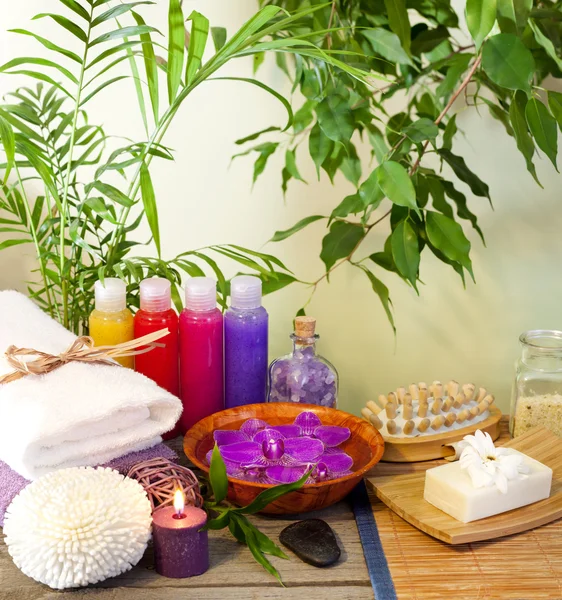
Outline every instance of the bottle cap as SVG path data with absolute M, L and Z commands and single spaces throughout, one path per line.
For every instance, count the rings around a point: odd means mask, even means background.
M 143 280 L 140 285 L 140 308 L 145 311 L 150 312 L 165 312 L 171 308 L 171 283 L 164 278 L 155 277 Z
M 205 277 L 195 277 L 188 280 L 185 289 L 185 303 L 187 309 L 199 312 L 208 311 L 212 310 L 216 308 L 216 282 L 214 279 Z
M 260 307 L 262 303 L 262 283 L 259 278 L 252 276 L 236 276 L 231 281 L 231 305 L 233 308 L 250 309 Z
M 295 333 L 298 337 L 305 338 L 311 338 L 315 336 L 316 319 L 312 317 L 303 316 L 295 317 Z
M 105 312 L 118 312 L 126 309 L 126 284 L 121 280 L 117 278 L 105 278 L 103 282 L 99 280 L 95 284 L 95 309 Z

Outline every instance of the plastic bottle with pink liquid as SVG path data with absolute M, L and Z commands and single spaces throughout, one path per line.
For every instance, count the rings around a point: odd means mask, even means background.
M 180 344 L 180 382 L 183 413 L 179 423 L 183 434 L 200 420 L 224 409 L 223 358 L 223 315 L 216 305 L 216 281 L 210 278 L 196 277 L 188 280 L 185 292 L 185 308 L 180 315 L 179 322 Z

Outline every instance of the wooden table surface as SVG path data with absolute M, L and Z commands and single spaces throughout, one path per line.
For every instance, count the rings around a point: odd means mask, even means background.
M 539 598 L 562 598 L 562 525 L 556 523 L 525 535 L 512 536 L 499 545 L 485 543 L 469 545 L 465 548 L 447 546 L 420 532 L 402 520 L 373 496 L 372 504 L 399 600 L 508 598 L 522 600 L 535 600 Z M 162 578 L 154 571 L 152 549 L 148 549 L 142 561 L 128 573 L 88 588 L 66 593 L 68 598 L 90 598 L 94 600 L 172 600 L 188 598 L 196 600 L 325 600 L 332 598 L 339 600 L 373 600 L 373 593 L 351 507 L 346 501 L 322 511 L 306 514 L 303 518 L 317 517 L 326 520 L 335 531 L 342 549 L 342 556 L 338 564 L 326 569 L 317 569 L 302 562 L 289 552 L 291 560 L 271 559 L 280 572 L 287 588 L 283 588 L 254 561 L 248 549 L 235 541 L 228 532 L 210 532 L 211 569 L 203 576 L 180 580 Z M 14 566 L 4 543 L 0 541 L 0 600 L 61 600 L 64 596 L 26 577 Z M 287 524 L 296 520 L 256 516 L 251 519 L 265 533 L 277 542 L 279 533 Z M 427 468 L 430 462 L 413 464 L 381 463 L 368 476 L 399 474 Z M 528 550 L 542 556 L 535 566 L 529 564 Z M 519 565 L 526 556 L 528 568 L 522 571 Z M 504 421 L 502 440 L 507 439 L 507 427 Z M 509 576 L 507 582 L 500 578 L 503 571 Z M 511 570 L 498 557 L 503 554 Z M 446 575 L 448 570 L 455 574 L 452 579 Z
M 321 518 L 328 522 L 336 533 L 342 552 L 341 560 L 331 568 L 319 569 L 305 564 L 290 552 L 291 561 L 271 557 L 271 561 L 280 572 L 286 587 L 282 588 L 274 577 L 268 574 L 255 562 L 248 549 L 237 542 L 228 531 L 209 532 L 211 566 L 208 572 L 202 576 L 178 580 L 161 577 L 154 571 L 152 550 L 150 546 L 141 562 L 129 572 L 91 587 L 61 594 L 27 577 L 14 566 L 4 541 L 0 541 L 0 600 L 55 600 L 87 598 L 93 600 L 174 600 L 178 599 L 209 600 L 326 600 L 327 596 L 340 600 L 373 600 L 374 596 L 364 558 L 361 544 L 350 503 L 344 501 L 325 510 L 304 515 L 300 518 Z M 251 517 L 255 525 L 277 543 L 280 530 L 299 518 Z M 170 443 L 182 458 L 180 439 Z

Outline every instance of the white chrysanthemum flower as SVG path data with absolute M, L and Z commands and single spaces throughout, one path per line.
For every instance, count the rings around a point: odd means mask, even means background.
M 460 467 L 467 470 L 475 488 L 487 487 L 495 485 L 501 493 L 507 493 L 507 481 L 523 477 L 528 469 L 523 463 L 523 457 L 518 454 L 510 454 L 507 449 L 495 447 L 491 436 L 487 433 L 477 430 L 474 435 L 466 435 L 461 443 L 463 448 L 460 458 Z
M 152 520 L 150 503 L 142 486 L 136 481 L 125 477 L 112 469 L 81 467 L 65 469 L 51 473 L 31 483 L 18 494 L 7 509 L 4 528 L 5 540 L 15 564 L 28 576 L 55 589 L 61 589 L 84 586 L 118 575 L 130 569 L 142 558 L 150 536 Z

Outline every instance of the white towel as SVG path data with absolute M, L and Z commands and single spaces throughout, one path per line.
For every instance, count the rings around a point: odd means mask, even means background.
M 70 363 L 48 374 L 39 376 L 29 375 L 10 383 L 0 385 L 0 459 L 25 478 L 32 480 L 57 469 L 75 466 L 91 466 L 105 463 L 128 453 L 145 449 L 161 442 L 161 435 L 173 428 L 181 413 L 181 403 L 178 398 L 159 387 L 151 380 L 129 369 L 117 366 Z M 26 347 L 57 354 L 67 349 L 76 337 L 43 312 L 27 297 L 15 291 L 0 291 L 0 375 L 11 372 L 11 368 L 3 356 L 8 346 Z

